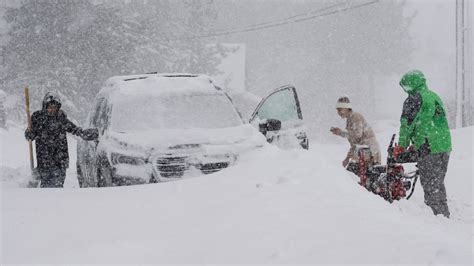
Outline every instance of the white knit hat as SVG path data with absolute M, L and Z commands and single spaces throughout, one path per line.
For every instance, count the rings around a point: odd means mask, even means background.
M 343 108 L 352 109 L 352 106 L 348 97 L 346 96 L 344 96 L 339 98 L 336 104 L 336 108 Z

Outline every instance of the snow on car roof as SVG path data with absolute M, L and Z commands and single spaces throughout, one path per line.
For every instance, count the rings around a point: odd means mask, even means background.
M 108 79 L 99 94 L 142 95 L 151 95 L 167 93 L 190 94 L 202 93 L 209 94 L 219 93 L 219 89 L 214 85 L 212 80 L 209 76 L 201 75 L 177 73 L 169 74 L 159 74 L 151 73 L 151 74 L 120 76 L 113 77 Z

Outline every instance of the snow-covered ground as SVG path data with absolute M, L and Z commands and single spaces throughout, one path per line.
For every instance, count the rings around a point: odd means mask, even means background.
M 175 182 L 125 187 L 78 189 L 74 166 L 70 168 L 64 189 L 33 189 L 21 188 L 29 174 L 27 144 L 20 129 L 0 130 L 1 238 L 1 263 L 290 263 L 419 264 L 432 265 L 459 264 L 472 265 L 472 196 L 473 158 L 472 153 L 473 127 L 452 131 L 454 146 L 446 179 L 449 204 L 452 216 L 450 220 L 433 216 L 430 209 L 424 205 L 422 189 L 418 182 L 413 198 L 390 204 L 357 185 L 354 177 L 339 166 L 349 145 L 339 138 L 330 144 L 310 143 L 310 150 L 284 151 L 271 147 L 255 151 L 240 159 L 235 166 L 214 174 Z M 374 126 L 381 145 L 384 149 L 397 122 L 382 121 Z M 70 138 L 71 167 L 75 165 L 75 140 Z

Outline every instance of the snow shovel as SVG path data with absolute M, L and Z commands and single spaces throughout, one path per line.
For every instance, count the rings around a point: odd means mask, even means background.
M 38 187 L 40 180 L 37 170 L 36 168 L 35 170 L 34 164 L 33 151 L 32 140 L 28 140 L 29 144 L 29 156 L 30 160 L 31 176 L 30 180 L 28 183 L 28 187 L 32 188 L 33 187 Z M 28 126 L 28 130 L 32 129 L 31 117 L 30 112 L 29 91 L 28 87 L 25 87 L 25 93 L 26 109 Z

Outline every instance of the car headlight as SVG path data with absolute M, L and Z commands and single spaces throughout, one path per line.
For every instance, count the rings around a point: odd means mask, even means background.
M 137 157 L 130 156 L 117 153 L 112 153 L 111 156 L 111 160 L 112 164 L 122 164 L 139 165 L 147 163 L 145 158 Z

